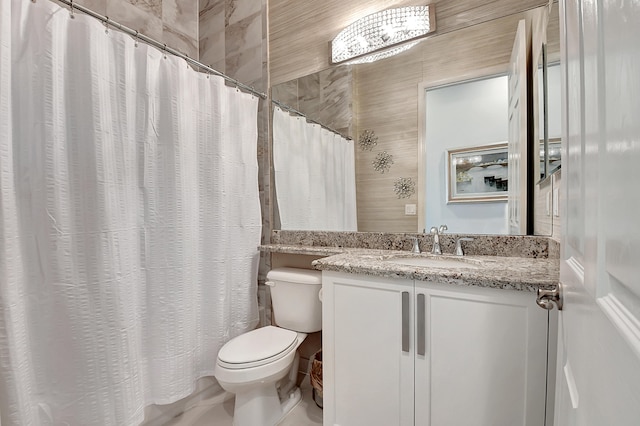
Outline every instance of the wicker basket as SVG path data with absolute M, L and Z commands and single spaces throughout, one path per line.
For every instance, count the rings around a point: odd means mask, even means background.
M 313 355 L 311 364 L 310 379 L 313 390 L 313 398 L 317 405 L 321 408 L 323 407 L 323 403 L 322 399 L 323 395 L 322 370 L 322 349 Z

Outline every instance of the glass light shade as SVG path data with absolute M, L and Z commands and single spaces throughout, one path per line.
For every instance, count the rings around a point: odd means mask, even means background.
M 409 49 L 417 43 L 415 39 L 423 37 L 435 30 L 434 12 L 432 4 L 423 6 L 411 6 L 384 10 L 364 17 L 354 22 L 340 32 L 331 43 L 331 64 L 347 63 L 351 64 L 371 62 L 388 57 Z

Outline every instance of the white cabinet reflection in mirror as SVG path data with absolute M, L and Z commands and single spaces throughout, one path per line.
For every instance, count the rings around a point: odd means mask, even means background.
M 429 425 L 522 426 L 543 425 L 545 416 L 548 313 L 535 306 L 535 293 L 476 287 L 461 287 L 414 281 L 323 271 L 323 359 L 324 424 L 347 426 Z

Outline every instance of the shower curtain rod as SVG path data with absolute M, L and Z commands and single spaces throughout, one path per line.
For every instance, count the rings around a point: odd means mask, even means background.
M 239 89 L 249 92 L 263 99 L 267 98 L 266 94 L 258 91 L 252 87 L 244 84 L 196 60 L 191 58 L 187 55 L 169 47 L 164 43 L 159 42 L 124 25 L 112 20 L 108 17 L 97 13 L 81 5 L 77 4 L 72 0 L 56 0 L 59 2 L 69 6 L 72 13 L 77 10 L 103 22 L 108 27 L 110 26 L 118 29 L 132 36 L 137 40 L 142 41 L 165 52 L 183 59 L 188 63 L 196 66 L 209 72 L 210 73 L 221 77 L 232 84 Z M 34 2 L 37 0 L 30 0 Z
M 291 113 L 295 114 L 304 118 L 309 122 L 320 126 L 325 129 L 330 131 L 348 140 L 352 140 L 352 137 L 346 136 L 330 127 L 327 126 L 310 118 L 305 114 L 279 101 L 272 99 L 272 102 L 284 110 Z

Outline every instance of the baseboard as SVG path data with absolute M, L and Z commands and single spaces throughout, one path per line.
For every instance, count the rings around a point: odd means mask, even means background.
M 174 403 L 165 405 L 152 405 L 145 408 L 145 420 L 140 426 L 162 426 L 181 414 L 199 404 L 204 403 L 208 405 L 220 404 L 234 395 L 225 392 L 214 377 L 205 377 L 198 380 L 195 391 L 190 395 Z

